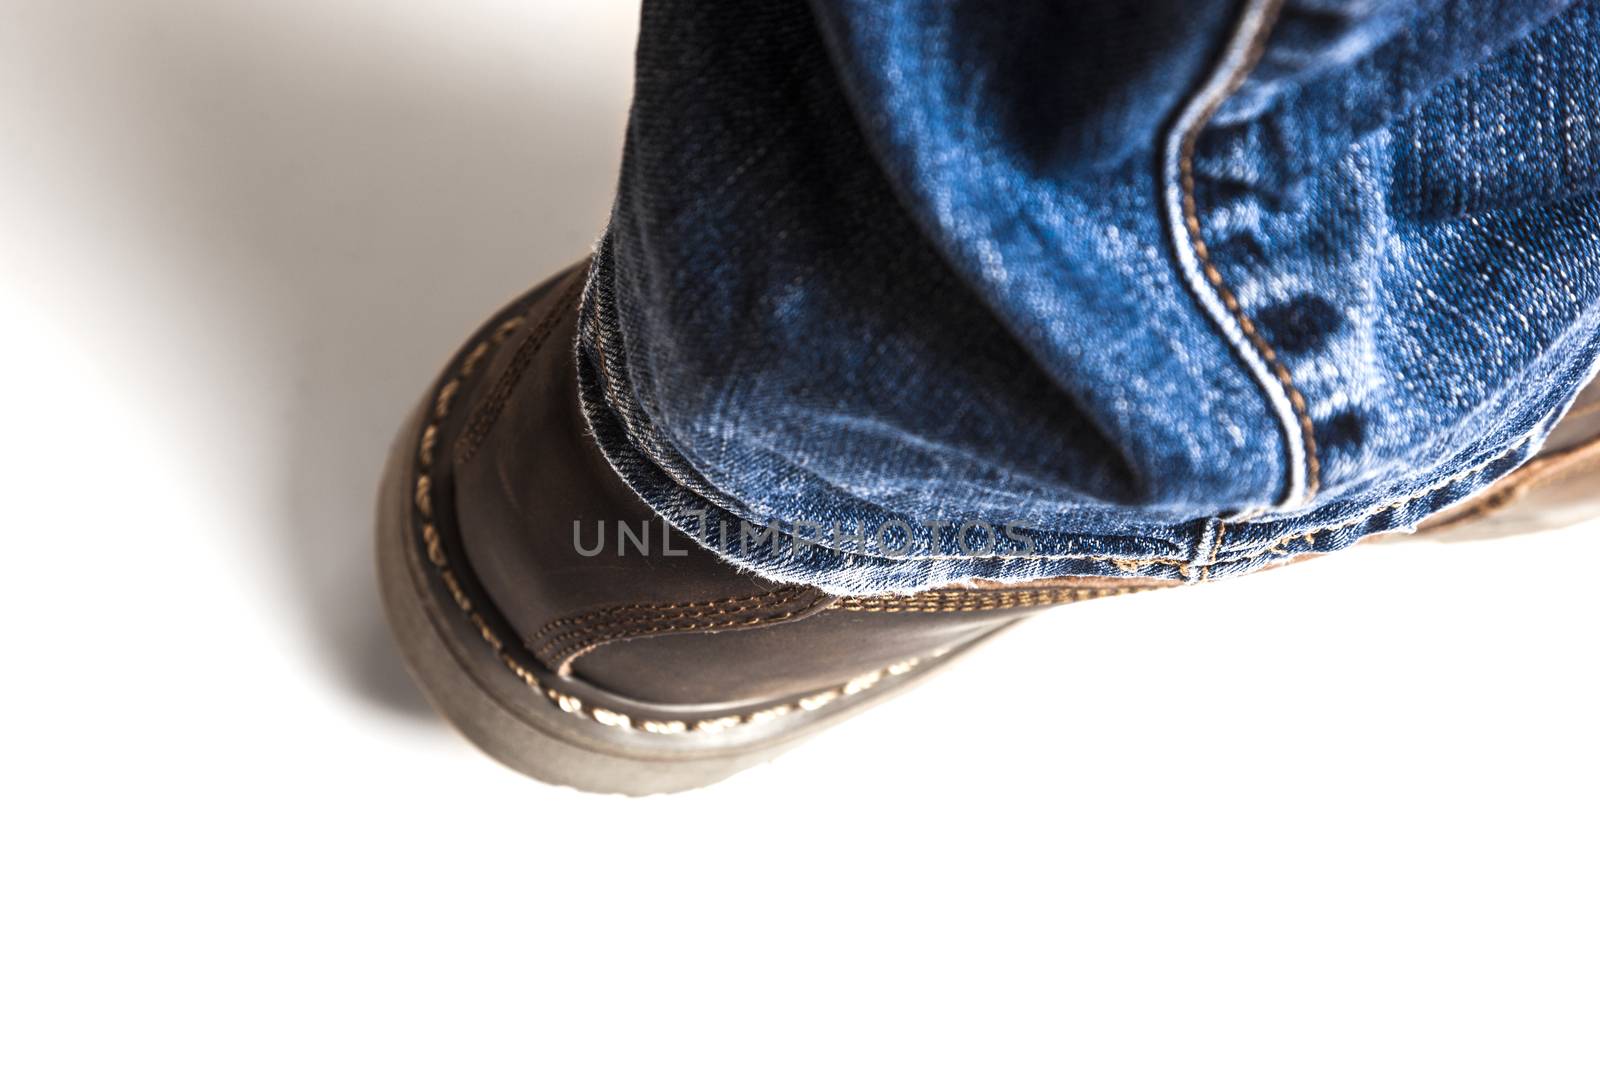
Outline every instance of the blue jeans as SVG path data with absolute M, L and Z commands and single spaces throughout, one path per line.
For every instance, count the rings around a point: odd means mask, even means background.
M 691 538 L 758 573 L 844 593 L 908 591 L 973 579 L 1023 580 L 1056 575 L 1125 575 L 1206 580 L 1406 527 L 1480 490 L 1528 459 L 1595 368 L 1600 306 L 1600 4 L 1509 0 L 1076 0 L 773 0 L 743 5 L 645 0 L 633 106 L 616 206 L 591 267 L 577 347 L 584 404 L 601 449 L 641 498 Z

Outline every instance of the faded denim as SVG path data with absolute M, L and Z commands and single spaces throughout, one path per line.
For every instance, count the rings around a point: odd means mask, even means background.
M 584 405 L 601 449 L 642 499 L 690 537 L 761 574 L 849 593 L 908 591 L 970 579 L 1119 574 L 1199 580 L 1247 571 L 1294 553 L 1335 551 L 1376 532 L 1406 528 L 1485 487 L 1529 457 L 1594 369 L 1600 310 L 1600 3 L 1171 0 L 989 3 L 972 0 L 774 0 L 747 5 L 645 0 L 633 106 L 616 205 L 585 290 L 578 349 Z M 799 540 L 748 536 L 750 526 L 798 532 Z

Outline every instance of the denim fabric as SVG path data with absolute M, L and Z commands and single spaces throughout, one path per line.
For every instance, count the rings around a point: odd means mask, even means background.
M 759 573 L 843 592 L 907 591 L 977 578 L 1017 580 L 1060 574 L 1133 574 L 1194 580 L 1243 572 L 1293 553 L 1338 550 L 1371 533 L 1404 528 L 1481 489 L 1529 457 L 1595 367 L 1600 316 L 1600 2 L 1172 0 L 986 3 L 970 0 L 782 0 L 732 7 L 682 0 L 645 0 L 634 100 L 616 206 L 591 268 L 579 336 L 580 382 L 590 423 L 606 456 L 646 502 L 698 542 Z

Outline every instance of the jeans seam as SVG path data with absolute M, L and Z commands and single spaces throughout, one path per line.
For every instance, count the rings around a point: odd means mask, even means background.
M 1227 523 L 1219 518 L 1213 531 L 1211 548 L 1206 562 L 1199 572 L 1199 581 L 1208 581 L 1211 576 L 1212 570 L 1216 563 L 1226 534 Z
M 1308 405 L 1286 364 L 1244 309 L 1214 261 L 1202 232 L 1197 204 L 1194 159 L 1198 139 L 1221 105 L 1236 92 L 1259 62 L 1284 0 L 1248 0 L 1221 65 L 1188 103 L 1169 135 L 1164 168 L 1165 196 L 1172 236 L 1186 283 L 1265 392 L 1281 428 L 1287 447 L 1288 484 L 1278 507 L 1284 511 L 1310 504 L 1320 489 L 1321 465 Z
M 964 590 L 949 592 L 936 590 L 901 596 L 890 595 L 878 597 L 854 596 L 840 598 L 825 610 L 866 613 L 972 613 L 1055 606 L 1129 594 L 1164 587 L 1158 584 L 1130 584 L 1122 587 L 1018 591 L 1013 594 L 1005 590 Z
M 1316 535 L 1334 532 L 1359 525 L 1389 510 L 1415 501 L 1477 474 L 1505 460 L 1539 434 L 1540 430 L 1536 429 L 1520 436 L 1507 448 L 1486 459 L 1448 477 L 1429 484 L 1403 496 L 1390 498 L 1341 522 L 1319 526 L 1285 536 L 1262 548 L 1220 561 L 1226 563 L 1252 562 L 1265 556 L 1284 554 L 1283 550 L 1296 541 L 1305 540 L 1310 544 Z M 1504 475 L 1483 485 L 1482 489 L 1490 489 L 1502 480 Z M 1473 499 L 1471 494 L 1463 500 Z

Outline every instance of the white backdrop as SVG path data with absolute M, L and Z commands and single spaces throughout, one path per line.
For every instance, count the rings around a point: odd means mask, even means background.
M 636 6 L 621 0 L 0 0 L 0 324 L 4 355 L 4 712 L 0 730 L 0 1061 L 20 1064 L 827 1062 L 867 1058 L 1108 1064 L 1593 1064 L 1600 1055 L 1600 793 L 1595 611 L 1600 528 L 1481 546 L 1388 545 L 1215 587 L 1066 607 L 973 655 L 930 685 L 764 767 L 703 793 L 638 801 L 580 795 L 521 779 L 476 753 L 422 708 L 381 628 L 368 551 L 370 503 L 387 437 L 452 346 L 501 301 L 583 253 L 605 219 L 625 115 Z

